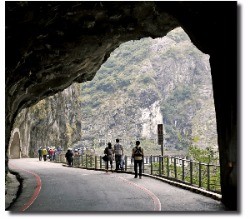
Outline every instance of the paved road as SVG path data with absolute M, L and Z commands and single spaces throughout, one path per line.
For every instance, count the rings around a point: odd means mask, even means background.
M 9 210 L 14 211 L 39 212 L 104 212 L 108 211 L 131 212 L 138 212 L 165 211 L 171 212 L 182 211 L 200 211 L 205 212 L 224 211 L 223 205 L 219 201 L 185 190 L 170 185 L 164 182 L 145 176 L 141 179 L 134 179 L 132 174 L 118 173 L 107 173 L 100 171 L 88 170 L 64 166 L 59 163 L 55 163 L 48 161 L 44 162 L 29 158 L 30 159 L 14 159 L 10 160 L 10 165 L 11 169 L 18 171 L 23 179 L 23 188 L 20 196 Z

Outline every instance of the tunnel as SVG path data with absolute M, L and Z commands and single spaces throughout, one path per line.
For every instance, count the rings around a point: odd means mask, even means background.
M 239 187 L 238 176 L 239 164 L 237 160 L 238 145 L 237 136 L 237 8 L 237 2 L 136 2 L 129 2 L 5 2 L 5 53 L 6 57 L 5 66 L 5 146 L 6 164 L 8 168 L 8 155 L 11 132 L 16 117 L 21 110 L 34 104 L 46 97 L 63 90 L 75 82 L 81 83 L 87 81 L 92 80 L 96 72 L 107 59 L 112 51 L 122 43 L 147 37 L 155 38 L 164 36 L 170 31 L 177 27 L 182 27 L 196 47 L 203 52 L 210 55 L 210 61 L 216 114 L 221 173 L 221 183 L 222 201 L 229 210 L 238 210 Z

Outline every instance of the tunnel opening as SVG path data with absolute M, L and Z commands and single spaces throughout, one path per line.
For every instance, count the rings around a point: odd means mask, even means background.
M 216 122 L 213 98 L 213 93 L 209 60 L 209 55 L 204 54 L 195 47 L 183 29 L 179 27 L 170 32 L 164 38 L 145 38 L 124 43 L 112 52 L 110 56 L 97 72 L 93 80 L 80 84 L 74 84 L 60 93 L 42 100 L 37 104 L 24 111 L 29 114 L 27 118 L 31 121 L 29 139 L 29 157 L 38 157 L 37 151 L 40 147 L 51 148 L 60 148 L 64 150 L 71 148 L 86 151 L 94 151 L 98 156 L 102 154 L 108 142 L 113 143 L 118 137 L 125 150 L 125 154 L 130 155 L 136 139 L 141 141 L 147 155 L 159 156 L 161 149 L 157 142 L 157 124 L 163 124 L 164 130 L 164 155 L 181 157 L 208 164 L 219 166 L 219 155 L 217 141 Z M 218 168 L 216 172 L 216 192 L 220 190 Z M 16 123 L 23 124 L 21 121 Z
M 12 159 L 17 159 L 21 158 L 21 148 L 20 139 L 20 135 L 18 131 L 15 131 L 13 135 L 11 141 L 10 139 L 9 154 L 9 158 Z
M 214 156 L 219 157 L 218 151 L 216 125 L 211 76 L 211 71 L 209 61 L 209 56 L 201 53 L 193 45 L 187 35 L 182 28 L 176 28 L 165 37 L 155 39 L 147 38 L 135 41 L 131 41 L 123 44 L 112 53 L 109 58 L 102 66 L 93 80 L 82 85 L 82 97 L 81 105 L 83 109 L 82 125 L 83 129 L 83 144 L 94 145 L 96 140 L 100 145 L 104 145 L 109 141 L 113 142 L 116 137 L 122 139 L 123 143 L 129 147 L 130 143 L 137 139 L 145 139 L 145 144 L 154 146 L 156 151 L 150 151 L 160 155 L 157 143 L 157 124 L 164 123 L 165 132 L 164 145 L 168 153 L 184 154 L 187 155 L 187 147 L 192 145 L 193 149 L 199 147 L 212 152 Z

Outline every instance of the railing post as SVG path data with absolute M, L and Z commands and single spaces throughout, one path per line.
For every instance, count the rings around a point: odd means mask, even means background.
M 80 155 L 81 161 L 81 166 L 83 166 L 83 155 Z
M 162 175 L 165 175 L 164 164 L 164 156 L 162 156 L 162 162 L 161 160 L 162 170 Z
M 169 177 L 169 157 L 167 155 L 167 177 Z
M 151 175 L 153 175 L 153 158 L 151 154 L 150 158 L 151 170 Z
M 102 156 L 100 156 L 100 169 L 102 169 Z
M 207 189 L 209 192 L 210 188 L 210 166 L 208 163 L 207 168 Z
M 176 157 L 174 157 L 174 171 L 175 179 L 177 179 L 177 174 L 176 161 Z
M 159 163 L 158 161 L 159 165 L 159 174 L 161 177 L 162 171 L 161 162 L 162 164 L 161 160 L 161 156 L 159 154 Z
M 182 181 L 185 181 L 185 175 L 184 170 L 185 172 L 184 165 L 184 159 L 182 159 Z
M 190 161 L 190 183 L 192 186 L 193 182 L 193 163 L 191 159 Z
M 97 156 L 95 156 L 95 169 L 97 169 Z
M 93 164 L 93 157 L 94 156 L 90 155 L 90 168 L 92 168 Z
M 201 181 L 202 180 L 201 177 L 202 179 L 201 174 L 201 162 L 199 162 L 199 186 L 200 188 L 202 184 Z
M 88 156 L 86 153 L 86 169 L 88 169 L 88 158 L 87 160 Z

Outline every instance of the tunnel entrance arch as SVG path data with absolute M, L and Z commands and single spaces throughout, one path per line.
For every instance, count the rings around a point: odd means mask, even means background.
M 19 129 L 14 129 L 12 133 L 13 133 L 11 139 L 10 138 L 9 153 L 9 158 L 12 159 L 17 159 L 21 158 L 21 145 L 20 134 Z

